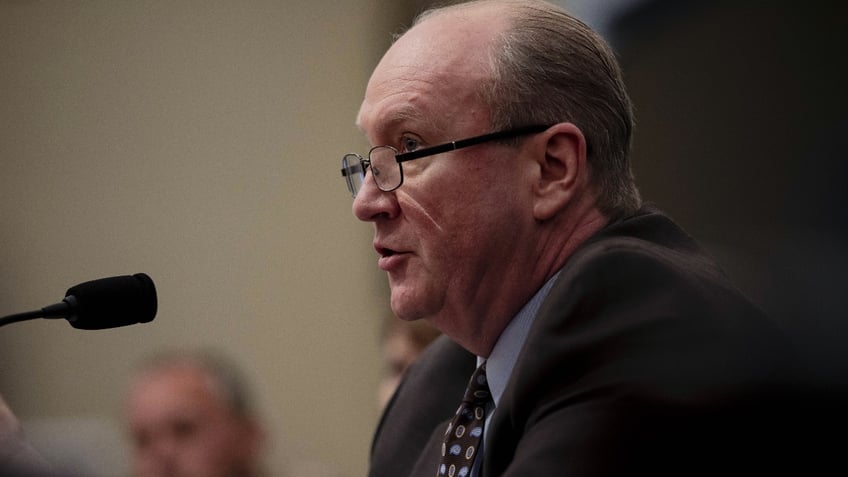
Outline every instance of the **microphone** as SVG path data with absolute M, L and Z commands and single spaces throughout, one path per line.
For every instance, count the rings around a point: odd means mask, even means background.
M 153 321 L 157 311 L 157 297 L 154 283 L 150 277 L 142 272 L 132 275 L 118 276 L 88 281 L 69 288 L 64 299 L 60 302 L 38 310 L 0 318 L 0 326 L 14 322 L 38 318 L 66 318 L 73 328 L 90 330 L 111 328 Z

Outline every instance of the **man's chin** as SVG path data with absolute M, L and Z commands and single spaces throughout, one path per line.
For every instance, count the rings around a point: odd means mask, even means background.
M 404 321 L 414 321 L 424 318 L 423 308 L 422 304 L 415 300 L 407 293 L 401 293 L 396 289 L 392 289 L 391 300 L 391 307 L 393 312 L 396 317 Z

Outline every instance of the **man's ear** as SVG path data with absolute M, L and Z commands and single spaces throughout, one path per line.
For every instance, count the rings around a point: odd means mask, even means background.
M 578 127 L 571 123 L 558 123 L 539 135 L 537 141 L 545 141 L 540 146 L 534 149 L 538 173 L 535 178 L 533 194 L 534 200 L 533 212 L 536 220 L 548 220 L 575 199 L 585 187 L 587 171 L 585 138 Z

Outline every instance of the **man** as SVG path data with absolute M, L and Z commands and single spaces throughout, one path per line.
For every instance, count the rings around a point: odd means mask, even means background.
M 133 445 L 132 455 L 134 474 L 139 477 L 215 477 L 246 477 L 259 475 L 260 456 L 264 441 L 264 432 L 251 409 L 245 386 L 234 367 L 215 355 L 198 353 L 163 355 L 148 363 L 132 381 L 127 400 L 127 419 Z
M 628 160 L 634 116 L 615 57 L 603 41 L 583 24 L 549 3 L 529 1 L 475 1 L 425 13 L 387 52 L 372 74 L 356 121 L 373 146 L 367 157 L 345 155 L 342 173 L 354 197 L 353 214 L 372 225 L 379 267 L 388 274 L 393 312 L 403 320 L 427 320 L 484 363 L 492 400 L 486 403 L 482 442 L 468 447 L 468 466 L 443 464 L 443 439 L 468 429 L 446 424 L 463 394 L 455 394 L 453 409 L 431 405 L 442 398 L 441 372 L 452 371 L 451 353 L 464 365 L 456 346 L 441 340 L 411 368 L 382 419 L 373 443 L 370 475 L 470 475 L 490 476 L 712 474 L 786 465 L 787 412 L 789 373 L 796 365 L 788 344 L 774 324 L 743 297 L 694 241 L 658 210 L 641 205 Z M 401 446 L 413 424 L 429 427 L 432 439 L 413 437 L 410 445 Z

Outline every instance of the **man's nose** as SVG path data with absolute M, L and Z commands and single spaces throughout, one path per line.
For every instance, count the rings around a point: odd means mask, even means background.
M 399 212 L 399 208 L 394 191 L 390 192 L 386 192 L 379 189 L 376 184 L 370 171 L 366 176 L 361 188 L 357 193 L 354 199 L 352 209 L 353 213 L 359 220 L 367 222 L 376 221 L 379 217 L 389 218 L 393 218 L 397 216 Z

